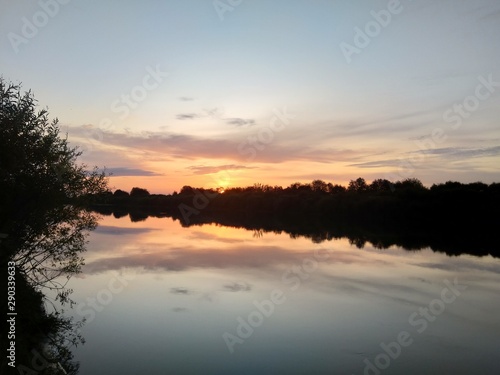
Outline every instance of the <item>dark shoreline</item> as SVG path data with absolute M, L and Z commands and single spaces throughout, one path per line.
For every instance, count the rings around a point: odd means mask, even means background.
M 389 189 L 381 191 L 351 191 L 347 190 L 331 192 L 309 188 L 287 189 L 266 187 L 236 188 L 220 193 L 213 190 L 185 188 L 179 194 L 167 195 L 117 196 L 111 193 L 95 197 L 92 209 L 104 215 L 124 216 L 129 215 L 132 221 L 140 221 L 150 217 L 169 217 L 180 222 L 184 227 L 211 223 L 257 231 L 287 233 L 292 237 L 306 237 L 317 243 L 337 238 L 347 238 L 361 249 L 367 241 L 377 248 L 382 249 L 395 245 L 411 251 L 427 248 L 450 255 L 471 254 L 471 255 L 500 257 L 500 250 L 494 235 L 500 226 L 500 185 L 447 183 L 427 189 L 421 186 L 400 186 L 393 191 Z

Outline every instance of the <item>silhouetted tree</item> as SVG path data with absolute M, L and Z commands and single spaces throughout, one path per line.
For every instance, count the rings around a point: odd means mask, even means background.
M 182 187 L 179 194 L 193 194 L 195 193 L 195 189 L 193 187 L 185 185 L 185 186 Z
M 0 150 L 0 189 L 2 193 L 0 209 L 0 231 L 6 238 L 0 242 L 2 261 L 14 259 L 26 278 L 34 285 L 48 285 L 62 273 L 78 272 L 83 261 L 79 255 L 84 249 L 86 231 L 94 229 L 97 224 L 97 217 L 76 204 L 67 203 L 83 203 L 91 194 L 101 194 L 107 191 L 107 180 L 105 174 L 96 168 L 90 171 L 86 165 L 77 164 L 76 160 L 81 154 L 77 148 L 70 148 L 66 139 L 60 137 L 57 119 L 49 121 L 47 110 L 36 110 L 36 102 L 31 92 L 21 93 L 20 86 L 5 83 L 0 77 L 0 139 L 2 143 Z
M 73 363 L 69 345 L 81 342 L 82 338 L 76 330 L 80 326 L 56 311 L 49 313 L 45 310 L 43 288 L 55 289 L 61 302 L 69 302 L 69 290 L 60 281 L 80 271 L 83 261 L 81 254 L 84 250 L 88 232 L 96 227 L 98 215 L 85 209 L 90 197 L 107 195 L 107 177 L 96 168 L 91 170 L 85 165 L 76 163 L 81 153 L 77 148 L 70 147 L 66 139 L 61 137 L 57 119 L 50 121 L 47 110 L 36 110 L 36 101 L 30 92 L 22 93 L 19 85 L 8 84 L 0 77 L 0 190 L 1 194 L 0 215 L 0 268 L 3 272 L 6 262 L 13 261 L 16 265 L 16 283 L 19 307 L 25 306 L 24 312 L 16 318 L 19 328 L 16 334 L 18 363 L 27 363 L 32 348 L 49 355 L 50 360 L 63 364 L 66 374 L 76 374 L 79 365 Z M 53 368 L 45 368 L 42 373 L 58 374 L 62 372 Z M 0 373 L 4 371 L 5 361 L 3 361 Z
M 467 189 L 471 191 L 478 192 L 484 192 L 488 190 L 488 185 L 484 183 L 480 182 L 473 182 L 475 183 L 471 183 L 467 184 Z
M 118 189 L 113 193 L 113 196 L 118 198 L 121 197 L 128 197 L 131 195 L 128 192 Z
M 348 190 L 354 192 L 364 192 L 368 190 L 368 186 L 365 180 L 365 179 L 360 177 L 355 180 L 351 180 L 349 183 Z
M 405 189 L 415 191 L 419 191 L 426 190 L 426 189 L 420 180 L 416 178 L 409 178 L 402 181 L 399 181 L 395 183 L 395 188 L 398 189 Z
M 372 182 L 369 186 L 369 190 L 375 192 L 386 192 L 394 190 L 394 188 L 393 183 L 386 179 L 376 179 L 372 181 Z
M 145 189 L 137 187 L 133 187 L 131 190 L 130 195 L 130 197 L 138 198 L 139 197 L 146 197 L 150 195 L 149 191 Z
M 328 184 L 325 182 L 321 180 L 316 180 L 312 181 L 310 186 L 311 186 L 312 191 L 317 192 L 328 192 Z
M 488 186 L 488 192 L 498 194 L 500 194 L 500 183 L 493 183 Z
M 337 194 L 346 192 L 347 188 L 343 186 L 338 184 L 333 185 L 329 184 L 332 186 L 329 186 L 329 192 L 333 194 Z
M 288 189 L 293 190 L 299 190 L 302 185 L 300 182 L 294 182 L 296 183 L 292 183 L 288 188 Z

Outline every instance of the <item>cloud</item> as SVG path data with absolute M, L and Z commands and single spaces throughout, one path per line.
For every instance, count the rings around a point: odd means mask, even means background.
M 96 229 L 95 231 L 99 233 L 113 235 L 135 235 L 140 234 L 147 233 L 158 230 L 159 229 L 151 228 L 131 228 L 114 226 L 106 225 L 99 225 Z
M 177 287 L 175 288 L 171 288 L 171 292 L 172 294 L 185 295 L 191 294 L 192 292 L 185 288 Z
M 149 270 L 182 271 L 187 269 L 204 267 L 221 269 L 228 268 L 271 268 L 276 264 L 281 264 L 299 258 L 300 254 L 291 253 L 286 249 L 274 246 L 264 246 L 256 247 L 245 245 L 233 246 L 231 250 L 220 252 L 209 248 L 202 251 L 198 251 L 194 254 L 191 247 L 184 247 L 172 248 L 166 253 L 164 244 L 149 244 L 131 253 L 131 248 L 128 254 L 104 256 L 94 261 L 89 261 L 84 267 L 84 272 L 88 274 L 98 273 L 108 270 L 139 267 Z M 123 243 L 115 240 L 112 245 L 118 253 L 122 250 Z M 184 288 L 174 288 L 170 290 L 175 294 L 183 294 Z
M 189 237 L 190 239 L 199 240 L 215 241 L 219 242 L 228 243 L 240 243 L 246 241 L 242 239 L 228 238 L 218 236 L 214 234 L 202 232 L 194 231 Z
M 302 130 L 289 129 L 286 133 L 282 132 L 276 135 L 271 143 L 258 145 L 258 149 L 246 141 L 247 137 L 243 134 L 235 133 L 224 134 L 217 137 L 175 133 L 164 131 L 133 133 L 119 133 L 102 131 L 102 142 L 96 143 L 97 147 L 111 149 L 115 146 L 123 149 L 115 152 L 112 161 L 121 155 L 125 158 L 130 154 L 134 153 L 142 157 L 149 152 L 160 154 L 165 158 L 173 160 L 180 158 L 193 160 L 197 158 L 234 160 L 240 162 L 277 163 L 289 161 L 307 161 L 327 163 L 356 160 L 383 153 L 379 150 L 358 148 L 357 150 L 329 147 L 322 148 L 318 143 L 329 139 L 317 132 L 308 131 L 305 135 Z M 85 131 L 81 126 L 71 128 L 71 133 L 77 138 L 83 138 Z M 253 148 L 257 157 L 249 159 L 250 152 L 241 152 L 242 149 L 248 151 Z M 309 136 L 314 132 L 314 137 Z M 209 173 L 207 168 L 204 173 Z
M 485 272 L 489 272 L 497 274 L 500 274 L 500 266 L 496 264 L 478 264 L 468 259 L 461 258 L 457 258 L 452 264 L 439 263 L 427 262 L 418 262 L 414 264 L 416 266 L 431 269 L 436 269 L 455 272 L 455 273 L 462 272 L 466 272 L 471 270 Z
M 488 21 L 498 21 L 500 18 L 500 10 L 496 10 L 498 11 L 495 11 L 480 17 L 479 19 L 481 20 Z
M 209 109 L 204 109 L 202 113 L 193 113 L 195 112 L 187 113 L 182 113 L 177 115 L 176 118 L 179 120 L 191 120 L 199 118 L 204 118 L 208 117 L 220 119 L 223 117 L 223 111 L 217 108 L 213 108 Z M 233 118 L 229 119 L 224 119 L 228 124 L 240 126 L 247 125 L 254 125 L 255 121 L 251 119 L 247 120 L 239 118 Z
M 180 96 L 182 97 L 177 98 L 181 101 L 192 101 L 195 99 L 192 97 Z
M 107 168 L 106 171 L 107 172 L 111 173 L 113 177 L 122 176 L 161 176 L 162 174 L 157 173 L 150 171 L 135 168 L 119 167 L 116 167 L 112 168 Z
M 152 270 L 172 272 L 178 272 L 195 268 L 236 269 L 253 269 L 268 270 L 276 273 L 276 267 L 285 264 L 295 264 L 302 261 L 306 257 L 312 256 L 312 251 L 292 252 L 287 248 L 267 245 L 252 246 L 246 242 L 240 244 L 236 243 L 223 251 L 216 251 L 220 248 L 214 245 L 195 248 L 190 246 L 168 247 L 168 251 L 165 251 L 167 245 L 160 243 L 140 244 L 128 248 L 124 254 L 123 248 L 129 246 L 129 241 L 116 236 L 101 244 L 106 246 L 105 250 L 99 249 L 92 249 L 90 256 L 98 256 L 98 259 L 88 261 L 84 267 L 85 274 L 95 274 L 110 270 L 118 270 L 126 268 L 136 268 L 144 270 Z M 363 257 L 363 252 L 335 252 L 335 257 L 328 260 L 328 263 L 339 263 L 344 264 L 372 262 L 369 258 Z M 185 288 L 174 288 L 170 290 L 175 294 L 196 293 Z
M 398 167 L 404 166 L 404 162 L 412 159 L 406 155 L 411 154 L 419 154 L 432 155 L 438 157 L 452 159 L 466 159 L 497 156 L 500 155 L 500 146 L 493 146 L 495 147 L 479 148 L 467 148 L 457 147 L 439 148 L 423 150 L 420 150 L 408 153 L 404 153 L 400 159 L 394 159 L 378 160 L 366 162 L 349 164 L 350 167 L 367 168 Z M 421 164 L 417 162 L 416 165 Z
M 464 158 L 483 157 L 496 156 L 500 155 L 500 146 L 493 146 L 495 147 L 479 148 L 469 148 L 455 147 L 441 148 L 422 150 L 416 152 L 420 153 L 436 155 L 442 155 L 451 157 L 456 158 Z
M 190 120 L 201 117 L 201 116 L 195 113 L 185 113 L 183 114 L 179 114 L 175 117 L 179 120 Z
M 187 310 L 189 309 L 182 307 L 175 307 L 171 309 L 173 310 L 172 311 L 177 313 L 181 313 L 189 311 Z
M 255 125 L 255 120 L 251 119 L 233 118 L 228 118 L 227 120 L 226 118 L 226 123 L 230 125 L 241 126 L 251 126 Z
M 225 289 L 230 292 L 244 292 L 249 291 L 253 288 L 247 283 L 237 282 L 229 284 L 225 285 L 224 284 L 224 289 Z
M 399 167 L 401 166 L 403 161 L 399 159 L 389 159 L 387 160 L 381 160 L 366 162 L 350 164 L 348 166 L 352 167 L 365 168 L 373 168 L 394 167 Z
M 199 118 L 207 117 L 216 118 L 224 120 L 226 124 L 235 126 L 239 127 L 248 126 L 254 126 L 257 122 L 253 119 L 246 119 L 237 117 L 229 118 L 223 118 L 224 111 L 217 108 L 213 108 L 209 109 L 204 109 L 202 113 L 196 113 L 194 112 L 177 114 L 176 118 L 179 120 L 191 120 Z
M 224 115 L 224 110 L 216 107 L 214 108 L 206 109 L 202 110 L 204 111 L 206 116 L 214 118 L 222 118 Z
M 177 119 L 182 120 L 191 120 L 197 118 L 204 118 L 209 117 L 218 119 L 222 119 L 224 115 L 224 110 L 215 107 L 213 108 L 205 109 L 201 112 L 195 113 L 195 112 L 179 114 L 176 117 Z M 237 118 L 233 119 L 224 119 L 227 120 L 233 120 L 241 122 L 241 121 L 245 122 L 254 123 L 254 120 L 245 120 Z
M 193 171 L 193 173 L 203 175 L 216 173 L 220 171 L 234 170 L 253 169 L 256 167 L 251 167 L 240 165 L 231 164 L 231 165 L 209 166 L 191 166 L 187 168 Z

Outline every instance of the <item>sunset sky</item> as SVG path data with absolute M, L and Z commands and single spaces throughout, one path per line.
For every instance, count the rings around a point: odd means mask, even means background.
M 500 182 L 500 1 L 496 0 L 416 0 L 364 1 L 232 0 L 120 1 L 74 0 L 0 1 L 0 76 L 33 91 L 41 107 L 48 107 L 51 117 L 58 117 L 62 133 L 68 133 L 69 141 L 85 150 L 81 160 L 90 166 L 97 165 L 113 173 L 110 186 L 127 190 L 136 185 L 155 193 L 170 193 L 186 185 L 199 187 L 238 186 L 255 184 L 286 185 L 318 179 L 343 184 L 356 177 L 399 179 L 418 177 L 427 185 L 448 180 Z

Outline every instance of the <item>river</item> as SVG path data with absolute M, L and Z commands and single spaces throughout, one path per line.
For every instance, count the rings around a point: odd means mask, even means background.
M 71 312 L 78 319 L 87 319 L 82 331 L 87 343 L 74 349 L 75 359 L 81 362 L 80 375 L 145 374 L 152 375 L 183 374 L 499 374 L 500 370 L 497 354 L 500 346 L 500 260 L 491 256 L 479 257 L 470 255 L 450 256 L 426 248 L 413 252 L 394 246 L 382 250 L 367 242 L 361 249 L 344 237 L 315 244 L 311 239 L 286 234 L 210 225 L 184 227 L 169 218 L 152 218 L 133 223 L 128 217 L 103 216 L 97 229 L 90 236 L 83 273 L 71 279 L 67 286 L 75 290 L 71 298 L 77 303 Z

